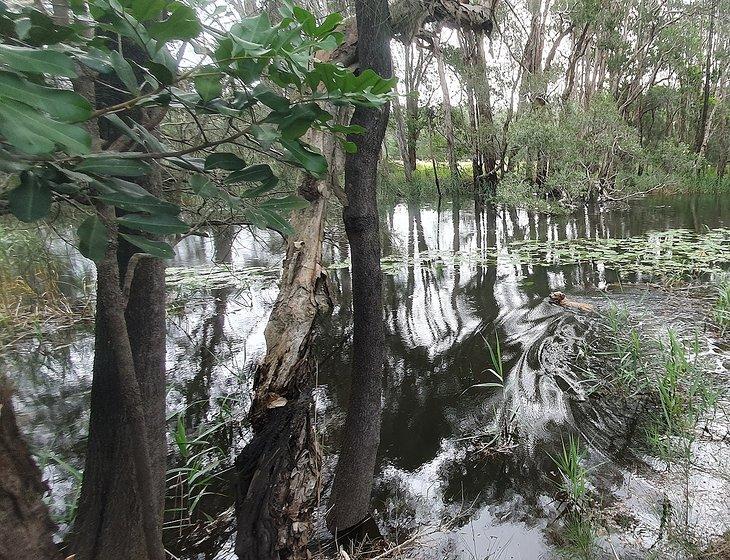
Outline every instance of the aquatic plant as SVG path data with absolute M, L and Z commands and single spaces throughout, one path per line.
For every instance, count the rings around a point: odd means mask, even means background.
M 564 493 L 568 506 L 571 510 L 580 511 L 585 508 L 588 489 L 588 471 L 582 464 L 586 457 L 586 451 L 576 437 L 571 434 L 566 445 L 566 441 L 562 439 L 562 449 L 556 456 L 550 455 L 551 459 L 558 469 L 560 477 L 559 488 Z
M 504 388 L 504 364 L 501 351 L 499 336 L 497 332 L 495 332 L 495 343 L 494 348 L 485 336 L 483 339 L 489 352 L 491 366 L 485 370 L 497 378 L 498 382 L 485 382 L 471 385 L 467 390 L 470 388 Z
M 730 275 L 724 275 L 717 283 L 717 299 L 714 306 L 714 319 L 720 330 L 721 336 L 724 336 L 730 329 Z
M 702 233 L 698 233 L 684 229 L 675 229 L 662 232 L 651 232 L 643 236 L 620 238 L 590 239 L 586 238 L 545 240 L 532 239 L 522 240 L 511 240 L 502 250 L 462 251 L 438 250 L 422 251 L 416 256 L 397 253 L 385 256 L 381 262 L 384 274 L 394 274 L 417 263 L 422 267 L 438 268 L 460 264 L 483 265 L 506 264 L 561 266 L 587 263 L 600 264 L 622 276 L 630 274 L 640 274 L 645 278 L 673 282 L 695 278 L 699 275 L 723 273 L 730 264 L 730 228 L 718 228 Z M 346 260 L 328 265 L 330 269 L 345 268 L 350 265 Z
M 567 518 L 561 536 L 564 541 L 560 551 L 565 556 L 587 560 L 594 558 L 596 546 L 596 531 L 594 523 L 590 520 L 571 513 Z
M 198 512 L 202 500 L 207 496 L 216 495 L 219 487 L 223 485 L 222 473 L 230 467 L 229 454 L 223 446 L 213 440 L 215 435 L 231 430 L 234 418 L 228 397 L 221 404 L 219 411 L 213 421 L 201 423 L 192 434 L 186 427 L 185 410 L 178 413 L 172 438 L 178 457 L 177 466 L 167 470 L 167 487 L 168 505 L 166 509 L 167 516 L 172 518 L 166 521 L 165 529 L 179 530 L 191 524 L 194 518 L 199 517 Z

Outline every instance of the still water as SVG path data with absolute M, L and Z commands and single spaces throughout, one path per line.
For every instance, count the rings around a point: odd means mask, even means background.
M 425 533 L 407 558 L 530 559 L 560 557 L 557 522 L 562 510 L 553 458 L 569 434 L 577 435 L 586 447 L 590 489 L 604 512 L 600 537 L 607 550 L 626 558 L 645 558 L 649 549 L 666 538 L 666 503 L 683 511 L 687 527 L 703 542 L 730 529 L 730 459 L 727 415 L 719 412 L 706 425 L 707 436 L 696 441 L 696 466 L 682 478 L 648 453 L 640 423 L 642 404 L 639 399 L 608 399 L 591 395 L 589 388 L 600 373 L 576 365 L 588 345 L 605 344 L 601 314 L 616 305 L 625 309 L 644 337 L 662 337 L 670 327 L 680 333 L 695 333 L 721 385 L 727 386 L 730 349 L 706 324 L 707 311 L 700 299 L 651 287 L 646 270 L 621 270 L 595 254 L 565 262 L 515 258 L 513 248 L 528 239 L 554 243 L 651 237 L 669 230 L 687 230 L 683 235 L 712 236 L 712 267 L 728 268 L 730 258 L 730 198 L 644 199 L 625 209 L 586 208 L 568 216 L 554 217 L 505 208 L 475 209 L 473 201 L 456 199 L 437 204 L 399 203 L 385 209 L 381 220 L 387 341 L 382 430 L 374 498 L 375 517 L 392 539 L 402 539 L 418 529 Z M 283 244 L 276 234 L 227 230 L 183 241 L 169 269 L 168 369 L 169 375 L 168 409 L 173 432 L 177 412 L 189 433 L 220 423 L 214 437 L 222 467 L 231 462 L 248 437 L 245 421 L 252 367 L 265 351 L 263 331 L 275 297 Z M 40 457 L 52 488 L 52 507 L 59 520 L 72 515 L 87 424 L 93 337 L 87 329 L 46 332 L 1 359 L 18 386 L 18 413 L 24 428 Z M 347 241 L 335 215 L 324 242 L 334 310 L 318 324 L 317 420 L 326 454 L 325 489 L 331 475 L 348 396 L 351 319 Z M 554 289 L 595 307 L 597 313 L 572 313 L 544 301 Z M 229 558 L 231 546 L 224 534 L 200 558 Z M 490 353 L 499 344 L 504 364 L 502 387 L 475 385 L 497 383 Z M 231 505 L 225 495 L 205 506 L 221 512 Z M 499 446 L 487 445 L 499 434 Z

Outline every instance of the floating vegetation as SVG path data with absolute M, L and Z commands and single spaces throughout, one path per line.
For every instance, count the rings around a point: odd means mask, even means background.
M 266 281 L 273 282 L 279 279 L 280 273 L 280 267 L 239 267 L 229 264 L 220 264 L 218 265 L 202 266 L 168 267 L 166 271 L 166 280 L 168 288 L 176 288 L 181 291 L 210 290 L 226 288 L 245 288 L 257 281 Z
M 620 274 L 638 273 L 651 277 L 685 277 L 722 272 L 730 266 L 730 228 L 718 228 L 700 234 L 684 229 L 675 229 L 662 232 L 654 232 L 638 237 L 598 239 L 581 238 L 543 241 L 533 239 L 512 241 L 502 248 L 486 248 L 480 251 L 441 251 L 435 250 L 420 252 L 417 256 L 396 254 L 383 258 L 381 262 L 384 274 L 393 274 L 415 264 L 437 268 L 456 265 L 488 265 L 511 261 L 515 264 L 550 265 L 568 265 L 588 263 L 600 264 Z M 330 265 L 329 269 L 349 268 L 349 260 Z

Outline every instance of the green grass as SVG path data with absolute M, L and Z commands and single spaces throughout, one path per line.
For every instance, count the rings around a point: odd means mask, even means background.
M 570 435 L 567 444 L 563 439 L 561 451 L 555 456 L 550 457 L 558 469 L 560 477 L 559 487 L 566 497 L 567 503 L 572 512 L 585 510 L 588 491 L 588 471 L 583 465 L 586 455 L 586 451 L 575 436 Z
M 596 530 L 588 494 L 588 469 L 583 465 L 585 461 L 587 452 L 578 439 L 571 434 L 567 442 L 562 440 L 562 448 L 559 453 L 551 458 L 558 470 L 560 478 L 558 485 L 560 492 L 563 496 L 567 507 L 565 514 L 562 530 L 559 535 L 560 539 L 560 551 L 563 556 L 574 558 L 589 559 L 594 557 L 596 545 Z
M 379 194 L 383 200 L 389 201 L 401 198 L 416 199 L 432 199 L 437 198 L 438 194 L 434 178 L 432 163 L 428 161 L 418 161 L 410 183 L 406 181 L 402 163 L 398 161 L 388 161 L 380 165 L 379 182 Z M 457 194 L 468 194 L 472 192 L 471 182 L 472 174 L 470 163 L 460 163 L 459 167 L 461 175 L 460 179 L 452 179 L 447 162 L 437 162 L 437 168 L 442 196 Z
M 717 283 L 717 299 L 714 306 L 713 316 L 722 336 L 724 336 L 730 332 L 730 275 L 724 275 Z

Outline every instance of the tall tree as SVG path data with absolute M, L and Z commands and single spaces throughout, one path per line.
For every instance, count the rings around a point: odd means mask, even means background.
M 342 215 L 350 246 L 352 269 L 353 319 L 352 386 L 342 442 L 331 494 L 327 525 L 333 531 L 345 530 L 355 525 L 368 515 L 376 459 L 380 438 L 382 382 L 384 355 L 384 331 L 382 301 L 382 275 L 380 263 L 381 253 L 376 192 L 378 159 L 389 116 L 388 105 L 380 108 L 356 107 L 351 123 L 365 128 L 364 135 L 350 137 L 357 147 L 356 153 L 348 154 L 345 167 L 345 191 L 348 199 Z M 372 69 L 382 76 L 392 76 L 389 9 L 387 0 L 355 0 L 358 37 L 369 38 L 357 43 L 357 52 L 361 71 Z

